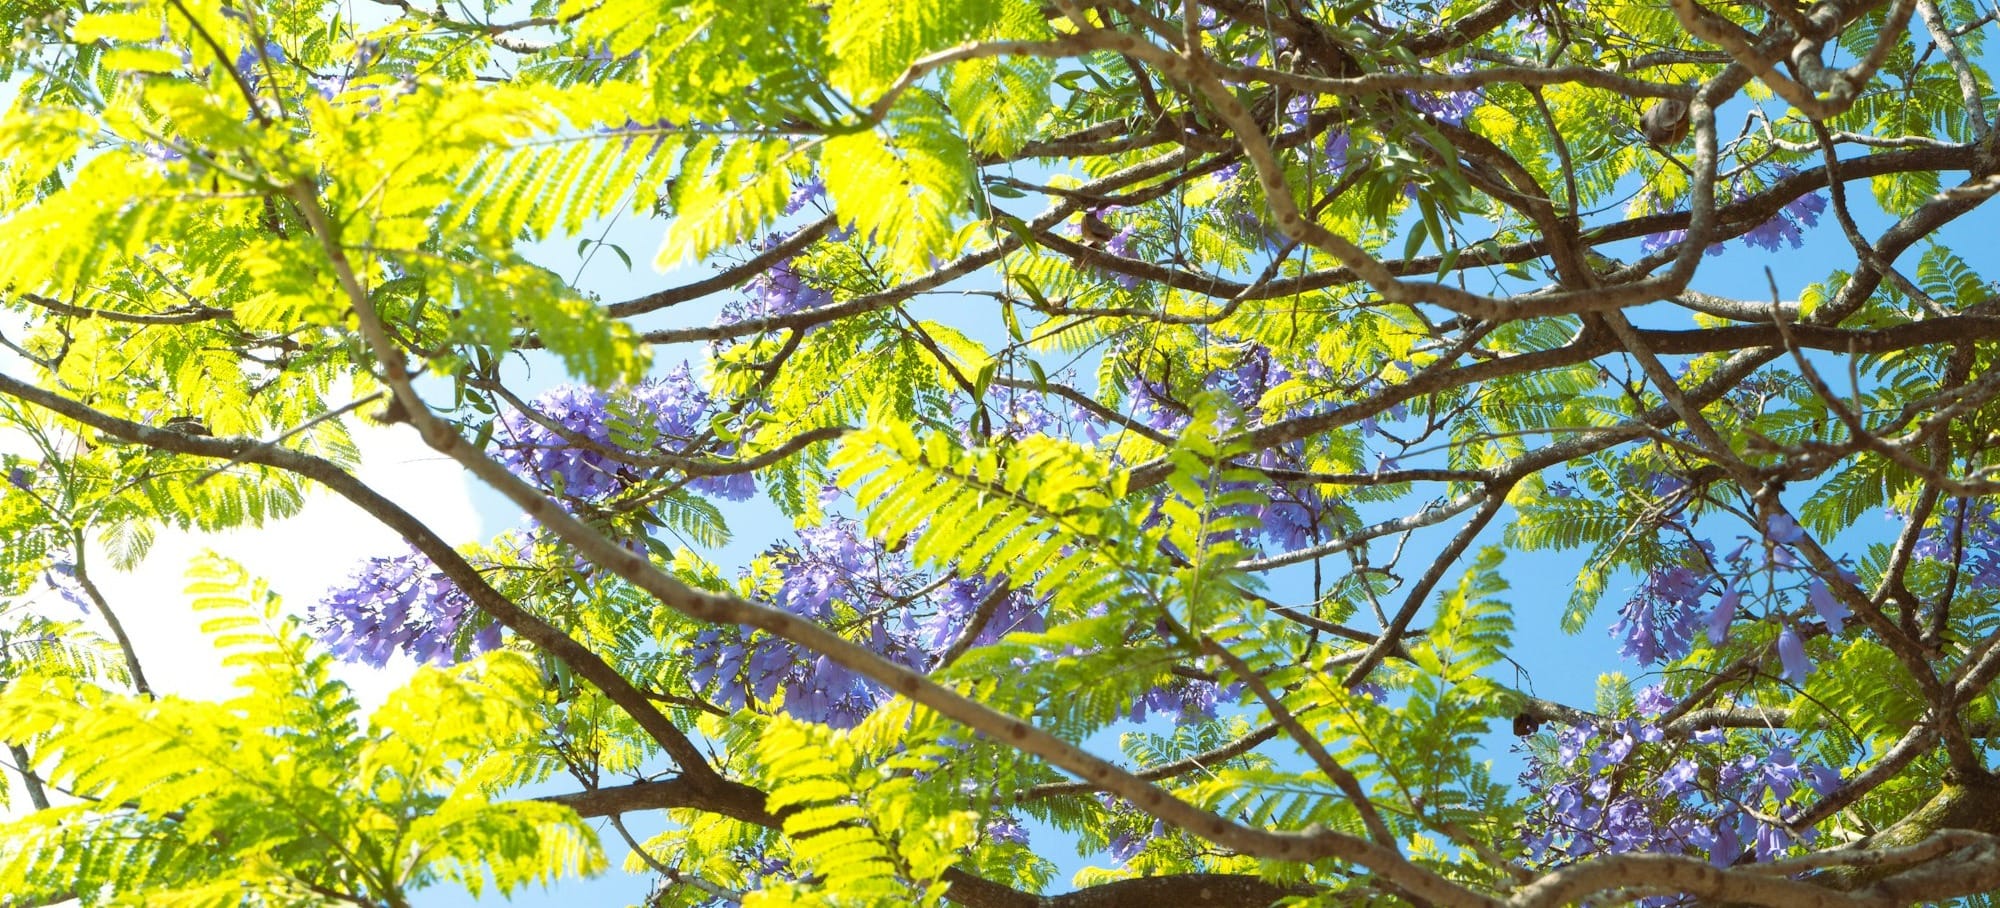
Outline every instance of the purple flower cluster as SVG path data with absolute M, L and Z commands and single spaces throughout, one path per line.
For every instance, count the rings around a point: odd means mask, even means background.
M 1830 635 L 1841 635 L 1852 612 L 1835 596 L 1827 580 L 1810 569 L 1792 548 L 1806 533 L 1788 514 L 1772 514 L 1758 540 L 1744 538 L 1734 551 L 1718 559 L 1710 542 L 1684 544 L 1662 563 L 1648 570 L 1632 598 L 1628 600 L 1609 633 L 1619 640 L 1620 654 L 1644 665 L 1679 659 L 1691 651 L 1694 629 L 1704 624 L 1711 644 L 1725 642 L 1732 624 L 1740 615 L 1746 590 L 1761 585 L 1774 592 L 1768 617 L 1780 625 L 1775 647 L 1786 679 L 1800 683 L 1813 669 L 1798 621 L 1785 614 L 1799 592 Z M 1852 583 L 1854 574 L 1842 567 L 1840 579 Z M 1712 594 L 1716 604 L 1704 610 L 1701 602 Z M 1769 582 L 1752 584 L 1752 577 L 1765 574 Z M 1751 558 L 1754 549 L 1763 551 L 1764 559 Z
M 660 469 L 626 462 L 658 454 L 680 454 L 701 431 L 714 408 L 684 364 L 663 377 L 616 393 L 582 386 L 561 386 L 541 395 L 533 404 L 543 421 L 519 412 L 507 413 L 496 432 L 495 459 L 516 474 L 561 497 L 584 502 L 602 502 L 623 493 L 636 484 L 660 476 Z M 755 493 L 754 479 L 748 473 L 693 479 L 690 488 L 739 502 Z
M 2000 513 L 1990 499 L 1948 499 L 1937 508 L 1937 523 L 1921 530 L 1912 554 L 1917 558 L 1960 567 L 1959 582 L 1962 588 L 1977 590 L 2000 589 Z
M 58 560 L 51 562 L 42 575 L 42 582 L 66 602 L 85 614 L 92 610 L 91 603 L 86 599 L 81 584 L 77 579 L 74 565 L 71 561 Z
M 1175 432 L 1191 421 L 1192 411 L 1175 397 L 1165 383 L 1142 376 L 1137 376 L 1127 380 L 1125 388 L 1131 416 L 1139 422 L 1163 432 Z
M 725 324 L 757 318 L 774 317 L 823 306 L 831 302 L 831 293 L 806 284 L 795 271 L 793 260 L 787 259 L 776 264 L 769 270 L 745 283 L 746 298 L 728 302 L 722 307 L 721 318 Z
M 826 290 L 813 286 L 802 279 L 795 258 L 787 257 L 745 283 L 743 298 L 729 300 L 721 309 L 719 322 L 726 325 L 757 318 L 774 317 L 821 307 L 832 302 L 832 295 Z M 787 215 L 792 214 L 823 194 L 823 186 L 816 181 L 796 191 L 785 209 Z M 784 235 L 774 233 L 766 236 L 758 247 L 758 251 L 767 251 L 783 241 Z
M 1824 797 L 1840 785 L 1839 772 L 1820 764 L 1800 764 L 1793 753 L 1794 739 L 1782 732 L 1730 739 L 1719 729 L 1695 733 L 1692 742 L 1668 742 L 1659 726 L 1646 720 L 1672 704 L 1656 687 L 1639 695 L 1640 715 L 1602 727 L 1572 726 L 1557 732 L 1555 752 L 1532 755 L 1522 780 L 1532 796 L 1527 839 L 1533 861 L 1550 865 L 1602 855 L 1638 852 L 1701 856 L 1720 867 L 1744 860 L 1767 861 L 1779 856 L 1795 842 L 1784 821 L 1795 814 L 1794 794 L 1809 789 Z
M 1260 537 L 1282 550 L 1298 549 L 1318 540 L 1321 520 L 1334 504 L 1312 483 L 1270 483 L 1253 485 L 1232 482 L 1215 489 L 1217 494 L 1242 490 L 1254 490 L 1267 499 L 1262 504 L 1234 506 L 1229 512 L 1251 517 L 1251 528 L 1243 533 L 1242 542 L 1253 545 Z M 1204 387 L 1222 392 L 1236 408 L 1255 420 L 1264 413 L 1261 403 L 1267 391 L 1293 378 L 1293 373 L 1271 355 L 1267 347 L 1252 343 L 1231 364 L 1208 375 Z M 1188 424 L 1193 414 L 1187 405 L 1174 398 L 1164 384 L 1142 376 L 1127 380 L 1127 396 L 1133 418 L 1162 432 L 1178 432 Z M 1304 445 L 1296 443 L 1260 450 L 1255 457 L 1256 466 L 1267 469 L 1300 469 L 1304 458 Z
M 453 661 L 461 643 L 461 630 L 479 614 L 467 595 L 439 570 L 429 558 L 413 548 L 405 555 L 370 558 L 355 570 L 345 585 L 330 590 L 312 611 L 312 620 L 322 640 L 330 645 L 338 657 L 382 667 L 397 650 L 425 663 L 447 664 Z M 462 642 L 469 653 L 480 653 L 500 646 L 500 625 L 488 621 Z
M 1295 550 L 1321 541 L 1320 524 L 1333 506 L 1333 501 L 1324 495 L 1317 484 L 1301 483 L 1273 483 L 1255 490 L 1266 496 L 1261 504 L 1230 508 L 1227 512 L 1245 514 L 1252 519 L 1252 528 L 1244 533 L 1243 542 L 1253 545 L 1260 536 L 1279 551 Z M 1281 447 L 1264 449 L 1257 454 L 1256 462 L 1259 467 L 1274 468 L 1295 467 L 1301 459 L 1302 443 L 1293 443 Z M 1226 492 L 1243 486 L 1226 482 L 1219 492 Z
M 1292 378 L 1292 372 L 1273 358 L 1268 348 L 1258 344 L 1251 344 L 1244 347 L 1230 364 L 1216 370 L 1207 377 L 1205 385 L 1224 393 L 1237 409 L 1254 418 L 1262 412 L 1259 406 L 1266 391 Z M 1142 376 L 1127 379 L 1126 390 L 1132 417 L 1161 432 L 1178 432 L 1190 422 L 1192 412 L 1187 405 L 1174 397 L 1165 383 Z
M 1336 176 L 1345 170 L 1351 137 L 1345 128 L 1335 128 L 1326 132 L 1323 138 L 1323 157 L 1313 163 L 1319 172 L 1331 176 Z M 1288 118 L 1295 129 L 1303 130 L 1309 127 L 1315 98 L 1307 95 L 1296 95 L 1286 102 L 1286 111 Z M 1241 164 L 1231 165 L 1232 175 Z
M 1052 395 L 1034 389 L 995 384 L 987 389 L 984 399 L 993 435 L 1017 440 L 1034 436 L 1069 438 L 1083 437 L 1095 442 L 1101 435 L 1103 422 L 1079 405 L 1063 403 Z M 973 420 L 976 411 L 968 401 L 960 400 L 953 419 L 962 440 L 971 444 L 976 437 Z M 1052 383 L 1073 385 L 1076 377 L 1072 370 L 1048 376 Z
M 1620 655 L 1644 665 L 1679 659 L 1689 651 L 1705 591 L 1707 576 L 1686 564 L 1674 564 L 1648 570 L 1635 593 L 1620 610 L 1620 616 L 1609 631 L 1618 640 Z
M 1149 843 L 1167 837 L 1167 829 L 1162 821 L 1154 820 L 1149 828 L 1135 828 L 1120 831 L 1111 838 L 1108 845 L 1110 855 L 1118 864 L 1126 864 L 1141 853 Z
M 797 185 L 782 211 L 784 216 L 793 216 L 809 205 L 824 198 L 825 186 L 822 178 L 816 175 Z
M 1327 173 L 1337 175 L 1346 169 L 1351 143 L 1351 136 L 1344 128 L 1328 134 L 1325 147 L 1326 157 L 1325 169 Z
M 881 655 L 917 670 L 927 669 L 970 628 L 970 623 L 988 597 L 998 597 L 971 643 L 992 643 L 1011 631 L 1042 631 L 1042 603 L 992 582 L 955 580 L 933 585 L 904 556 L 868 539 L 855 521 L 835 517 L 822 526 L 800 530 L 798 546 L 775 549 L 771 556 L 780 578 L 771 602 L 787 611 L 839 631 Z M 841 728 L 853 727 L 890 696 L 889 690 L 827 658 L 770 635 L 736 628 L 708 628 L 696 635 L 691 650 L 693 685 L 731 709 L 776 701 L 789 716 Z
M 976 580 L 950 578 L 937 582 L 915 568 L 901 548 L 890 549 L 866 537 L 857 522 L 836 516 L 821 526 L 800 530 L 797 544 L 773 549 L 768 557 L 778 576 L 767 597 L 777 607 L 831 629 L 890 660 L 920 671 L 934 668 L 942 654 L 953 647 L 988 645 L 1012 633 L 1036 633 L 1045 630 L 1045 603 L 1000 579 Z M 826 657 L 764 632 L 734 627 L 710 627 L 695 634 L 688 651 L 693 668 L 689 683 L 725 708 L 776 708 L 795 718 L 841 728 L 853 727 L 893 696 L 890 690 Z M 1158 714 L 1189 722 L 1213 718 L 1220 691 L 1211 683 L 1177 679 L 1140 695 L 1128 712 L 1136 722 Z
M 1742 237 L 1747 245 L 1775 252 L 1781 251 L 1787 243 L 1794 249 L 1802 247 L 1804 230 L 1815 226 L 1828 203 L 1819 193 L 1807 193 L 1786 204 L 1769 219 L 1745 232 Z M 1641 241 L 1641 251 L 1648 255 L 1679 246 L 1686 240 L 1687 230 L 1679 229 L 1648 235 Z M 1660 200 L 1649 193 L 1643 193 L 1634 199 L 1633 214 L 1653 213 Z M 1719 256 L 1725 251 L 1722 243 L 1713 243 L 1705 250 L 1708 256 Z M 1738 184 L 1733 191 L 1733 200 L 1740 201 L 1749 194 Z M 1780 177 L 1794 174 L 1793 170 L 1782 166 L 1778 168 Z
M 233 62 L 233 67 L 253 88 L 258 87 L 265 74 L 265 61 L 273 68 L 289 65 L 290 59 L 283 47 L 273 42 L 263 42 L 261 50 L 247 46 L 240 50 Z
M 1124 258 L 1134 258 L 1133 242 L 1137 237 L 1136 225 L 1128 224 L 1119 229 L 1105 244 L 1105 252 Z M 1138 287 L 1139 280 L 1136 276 L 1120 272 L 1112 275 L 1113 282 L 1128 290 Z
M 1786 241 L 1794 249 L 1802 247 L 1802 229 L 1816 226 L 1818 217 L 1825 209 L 1828 202 L 1817 193 L 1808 193 L 1788 203 L 1770 219 L 1742 235 L 1745 243 L 1774 252 L 1781 251 Z
M 1462 126 L 1465 119 L 1477 106 L 1482 99 L 1478 91 L 1421 92 L 1412 91 L 1404 93 L 1415 108 L 1434 117 L 1441 122 L 1454 126 Z M 1448 71 L 1453 74 L 1462 74 L 1470 71 L 1470 64 L 1453 64 Z
M 1011 817 L 1001 816 L 990 820 L 984 825 L 984 833 L 994 842 L 1025 846 L 1029 844 L 1029 832 Z
M 1210 681 L 1177 678 L 1168 683 L 1151 689 L 1136 699 L 1127 715 L 1133 722 L 1144 722 L 1151 716 L 1164 716 L 1178 724 L 1215 718 L 1218 701 L 1234 701 L 1240 694 L 1240 685 L 1234 684 L 1224 689 Z
M 1641 242 L 1642 253 L 1651 254 L 1667 249 L 1679 247 L 1687 238 L 1687 229 L 1678 229 L 1646 236 Z M 1707 247 L 1706 254 L 1711 257 L 1720 256 L 1726 248 L 1718 242 Z

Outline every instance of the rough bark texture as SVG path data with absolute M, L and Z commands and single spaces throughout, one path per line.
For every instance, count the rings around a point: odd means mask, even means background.
M 1984 773 L 1977 776 L 1949 780 L 1931 800 L 1894 825 L 1856 844 L 1863 847 L 1894 847 L 1914 845 L 1942 830 L 1961 829 L 2000 835 L 2000 776 Z M 1908 868 L 1892 867 L 1848 867 L 1830 869 L 1814 876 L 1814 881 L 1835 889 L 1853 891 L 1869 886 Z

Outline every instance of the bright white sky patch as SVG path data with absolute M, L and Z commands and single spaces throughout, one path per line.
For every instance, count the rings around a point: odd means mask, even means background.
M 221 655 L 199 631 L 200 619 L 191 608 L 186 570 L 193 556 L 210 549 L 243 565 L 252 575 L 262 578 L 283 598 L 286 613 L 303 616 L 330 585 L 341 582 L 362 558 L 407 551 L 401 538 L 353 505 L 324 489 L 313 487 L 300 514 L 290 519 L 213 535 L 161 529 L 148 556 L 133 572 L 114 571 L 102 550 L 91 552 L 92 575 L 130 636 L 148 678 L 159 694 L 218 700 L 231 695 L 230 673 L 221 666 Z M 414 431 L 402 426 L 381 428 L 355 420 L 353 436 L 363 456 L 358 478 L 418 517 L 447 540 L 457 543 L 473 540 L 481 530 L 462 468 L 424 446 Z M 404 656 L 379 671 L 360 665 L 343 665 L 338 673 L 368 710 L 408 677 L 414 665 Z M 11 810 L 0 810 L 0 819 L 18 815 L 29 807 L 17 784 Z
M 185 570 L 191 558 L 206 548 L 238 562 L 283 597 L 286 612 L 303 616 L 330 586 L 343 581 L 361 559 L 408 551 L 401 538 L 353 505 L 324 489 L 313 489 L 301 514 L 289 519 L 218 534 L 162 531 L 145 561 L 129 574 L 110 570 L 102 553 L 95 554 L 93 575 L 128 632 L 148 677 L 159 692 L 212 700 L 230 695 L 228 675 L 219 665 L 219 654 L 199 632 L 200 618 L 191 610 Z M 471 541 L 481 529 L 461 467 L 424 446 L 415 432 L 400 426 L 381 428 L 356 419 L 353 436 L 363 455 L 360 479 L 425 522 L 449 542 Z M 341 673 L 371 704 L 408 674 L 409 664 L 378 672 L 354 665 Z

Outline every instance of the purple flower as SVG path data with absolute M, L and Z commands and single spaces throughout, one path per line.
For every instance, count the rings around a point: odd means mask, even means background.
M 1816 226 L 1819 215 L 1824 212 L 1828 202 L 1816 192 L 1803 195 L 1788 204 L 1782 209 L 1784 213 L 1801 222 L 1807 227 Z
M 90 601 L 85 597 L 81 586 L 76 577 L 74 564 L 67 561 L 53 561 L 43 573 L 42 582 L 67 602 L 82 612 L 88 613 L 92 608 Z
M 1137 228 L 1132 225 L 1127 225 L 1118 230 L 1105 244 L 1105 251 L 1110 254 L 1124 258 L 1134 258 L 1131 246 L 1137 235 Z M 1136 276 L 1121 272 L 1112 273 L 1112 281 L 1122 287 L 1130 290 L 1139 284 L 1139 280 Z
M 1710 578 L 1684 565 L 1671 565 L 1648 571 L 1640 589 L 1621 609 L 1619 619 L 1609 631 L 1620 640 L 1619 650 L 1622 655 L 1643 664 L 1675 660 L 1686 654 L 1691 646 L 1695 610 Z
M 1921 530 L 1913 553 L 1917 558 L 1960 567 L 1960 583 L 1971 589 L 2000 589 L 2000 520 L 1992 500 L 1949 499 L 1937 510 L 1937 525 Z
M 1165 384 L 1142 377 L 1135 377 L 1127 381 L 1126 390 L 1132 416 L 1139 421 L 1155 429 L 1171 432 L 1185 425 L 1190 417 L 1186 406 L 1173 398 Z
M 1817 193 L 1809 193 L 1789 202 L 1769 219 L 1744 234 L 1743 238 L 1746 244 L 1763 248 L 1774 252 L 1781 251 L 1783 243 L 1788 243 L 1794 249 L 1802 247 L 1802 234 L 1801 221 L 1807 227 L 1816 226 L 1819 215 L 1825 211 L 1828 202 Z
M 1732 586 L 1723 593 L 1714 609 L 1710 613 L 1707 620 L 1707 631 L 1711 644 L 1718 646 L 1726 640 L 1729 627 L 1734 618 L 1741 599 L 1741 592 Z
M 1786 680 L 1797 683 L 1803 682 L 1812 670 L 1812 664 L 1805 652 L 1802 641 L 1791 626 L 1786 625 L 1781 630 L 1777 639 L 1777 649 L 1783 668 L 1783 676 Z
M 988 822 L 985 827 L 985 832 L 993 841 L 1027 846 L 1029 842 L 1027 831 L 1011 818 L 999 817 Z
M 1767 520 L 1765 537 L 1775 543 L 1786 545 L 1796 542 L 1805 537 L 1805 532 L 1793 517 L 1784 512 L 1777 512 L 1770 515 Z
M 1781 211 L 1768 220 L 1744 233 L 1743 238 L 1746 244 L 1775 252 L 1782 251 L 1782 244 L 1788 241 L 1791 247 L 1795 249 L 1802 246 L 1802 236 L 1797 224 Z
M 1687 229 L 1676 229 L 1646 236 L 1641 242 L 1641 251 L 1646 254 L 1651 254 L 1680 246 L 1687 238 Z M 1713 243 L 1705 250 L 1705 254 L 1710 257 L 1720 256 L 1726 250 L 1721 243 Z
M 1657 781 L 1657 789 L 1661 797 L 1668 798 L 1678 797 L 1689 791 L 1696 776 L 1698 767 L 1693 761 L 1685 758 L 1675 762 Z
M 1678 247 L 1685 239 L 1688 232 L 1684 229 L 1677 229 L 1648 235 L 1641 240 L 1641 252 L 1649 255 L 1664 250 Z
M 33 476 L 32 472 L 25 467 L 15 466 L 9 470 L 7 479 L 8 483 L 21 490 L 25 491 L 30 490 Z
M 1347 165 L 1351 141 L 1349 133 L 1344 129 L 1338 129 L 1329 133 L 1326 139 L 1326 173 L 1337 174 L 1343 171 Z
M 446 665 L 455 659 L 461 627 L 480 616 L 469 598 L 424 555 L 413 548 L 406 555 L 370 558 L 353 572 L 345 585 L 329 590 L 313 610 L 312 621 L 321 637 L 340 658 L 381 667 L 398 650 L 420 661 Z M 490 650 L 500 645 L 499 625 L 487 620 L 467 642 L 464 650 L 473 654 Z
M 1165 829 L 1161 821 L 1155 821 L 1148 833 L 1122 832 L 1112 838 L 1109 847 L 1111 855 L 1115 861 L 1122 864 L 1128 862 L 1139 854 L 1151 840 L 1165 836 Z
M 1630 735 L 1622 735 L 1610 740 L 1593 755 L 1590 762 L 1590 771 L 1594 774 L 1607 767 L 1623 764 L 1637 744 Z
M 282 47 L 272 42 L 267 42 L 263 45 L 261 57 L 256 49 L 247 46 L 239 52 L 234 61 L 234 67 L 254 88 L 267 73 L 264 64 L 267 60 L 271 68 L 287 65 L 290 59 Z
M 1134 722 L 1145 722 L 1150 714 L 1159 714 L 1177 722 L 1213 719 L 1220 692 L 1212 682 L 1178 679 L 1167 684 L 1150 689 L 1135 700 L 1127 715 Z
M 1770 860 L 1789 848 L 1793 840 L 1782 826 L 1785 810 L 1768 822 L 1742 807 L 1791 797 L 1800 785 L 1823 785 L 1831 772 L 1816 766 L 1799 766 L 1784 732 L 1767 737 L 1764 751 L 1738 752 L 1725 759 L 1713 747 L 1726 739 L 1719 730 L 1696 736 L 1692 747 L 1682 742 L 1664 747 L 1660 729 L 1626 718 L 1609 729 L 1593 727 L 1566 730 L 1558 736 L 1559 750 L 1553 762 L 1532 754 L 1521 778 L 1531 797 L 1526 842 L 1529 855 L 1538 863 L 1553 864 L 1600 855 L 1632 852 L 1701 855 L 1722 866 L 1739 862 L 1748 843 L 1754 860 Z M 1586 750 L 1592 757 L 1585 765 L 1574 758 Z M 1607 731 L 1614 736 L 1597 743 Z
M 829 292 L 807 284 L 796 271 L 792 259 L 785 259 L 775 264 L 768 270 L 750 279 L 744 284 L 745 298 L 726 302 L 720 311 L 720 324 L 731 324 L 757 318 L 774 317 L 822 307 L 833 300 Z
M 1658 716 L 1673 708 L 1677 701 L 1659 685 L 1650 685 L 1639 692 L 1635 698 L 1635 709 L 1639 714 L 1647 716 Z
M 997 580 L 978 582 L 954 579 L 940 585 L 915 569 L 901 549 L 893 551 L 863 534 L 857 522 L 836 516 L 823 525 L 799 530 L 797 545 L 775 547 L 765 556 L 780 578 L 769 599 L 774 606 L 831 629 L 892 661 L 923 671 L 935 665 L 938 654 L 970 632 L 972 619 L 991 598 L 990 610 L 971 644 L 989 644 L 1010 633 L 1043 630 L 1044 603 Z M 845 729 L 856 725 L 892 696 L 889 690 L 838 663 L 769 634 L 736 627 L 704 629 L 693 638 L 687 652 L 694 667 L 688 681 L 726 708 L 775 707 L 797 718 Z
M 1583 727 L 1571 726 L 1558 734 L 1558 761 L 1563 764 L 1572 763 L 1582 752 L 1584 748 L 1592 739 L 1591 731 Z
M 1842 632 L 1845 619 L 1851 616 L 1851 611 L 1832 594 L 1828 586 L 1823 580 L 1816 578 L 1809 585 L 1808 600 L 1821 619 L 1825 621 L 1831 633 L 1837 635 Z
M 583 502 L 604 502 L 661 473 L 663 469 L 642 463 L 658 454 L 681 455 L 690 441 L 704 431 L 713 405 L 683 364 L 663 377 L 613 394 L 581 386 L 560 386 L 535 399 L 534 408 L 544 418 L 537 420 L 517 411 L 504 415 L 496 431 L 495 459 L 512 472 L 562 497 Z M 744 473 L 694 479 L 689 485 L 696 490 L 732 500 L 744 500 L 754 494 L 754 479 Z
M 1757 762 L 1755 780 L 1758 785 L 1768 790 L 1780 801 L 1789 798 L 1802 778 L 1802 774 L 1789 747 L 1780 746 L 1773 749 L 1770 754 Z
M 816 175 L 795 189 L 782 211 L 785 216 L 795 215 L 808 204 L 824 196 L 824 180 Z
M 1294 128 L 1302 129 L 1306 127 L 1313 107 L 1314 97 L 1306 94 L 1295 94 L 1286 100 L 1285 107 L 1286 116 Z
M 1436 93 L 1430 92 L 1404 92 L 1406 96 L 1419 111 L 1436 117 L 1439 121 L 1455 126 L 1462 125 L 1464 120 L 1481 101 L 1478 91 L 1449 91 Z M 1465 64 L 1454 64 L 1449 68 L 1452 73 L 1462 73 L 1470 71 L 1470 66 Z
M 1738 829 L 1747 818 L 1737 812 L 1716 818 L 1713 822 L 1696 828 L 1692 834 L 1692 842 L 1707 851 L 1712 865 L 1725 868 L 1736 862 L 1742 851 Z
M 1780 856 L 1790 847 L 1795 838 L 1782 825 L 1759 822 L 1757 826 L 1753 846 L 1753 852 L 1758 861 L 1768 861 Z

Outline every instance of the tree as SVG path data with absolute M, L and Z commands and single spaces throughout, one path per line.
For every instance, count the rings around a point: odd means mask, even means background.
M 1994 290 L 1948 234 L 2000 188 L 1983 41 L 1996 16 L 1962 0 L 1821 0 L 1813 4 L 1055 0 L 547 2 L 513 6 L 8 0 L 0 25 L 12 101 L 1 127 L 8 490 L 1 500 L 0 734 L 25 815 L 0 827 L 0 903 L 397 905 L 438 883 L 506 891 L 603 867 L 598 817 L 630 841 L 658 905 L 1602 904 L 1885 905 L 1968 898 L 2000 887 L 2000 779 L 1990 769 L 2000 657 Z M 241 680 L 225 703 L 157 696 L 94 572 L 137 564 L 161 529 L 214 530 L 287 517 L 312 489 L 331 490 L 404 537 L 299 618 L 239 566 L 209 557 L 190 567 L 198 602 Z M 355 477 L 354 419 L 411 431 L 527 515 L 519 529 L 461 548 Z M 1602 607 L 1638 683 L 1607 673 L 1592 704 L 1537 698 L 1524 679 L 1561 677 L 1575 657 L 1515 645 L 1515 631 L 1578 630 Z M 607 301 L 583 277 L 633 263 L 611 224 L 656 238 L 671 277 Z M 363 715 L 335 666 L 426 662 L 382 707 Z M 1812 234 L 1816 282 L 1786 290 L 1755 267 Z M 714 561 L 730 519 L 779 537 L 747 564 Z M 1512 732 L 1525 767 L 1518 784 L 1491 764 Z M 662 813 L 667 831 L 641 840 L 619 817 Z M 1563 551 L 1583 558 L 1574 582 L 1549 576 Z M 1096 866 L 1051 880 L 1062 851 Z

